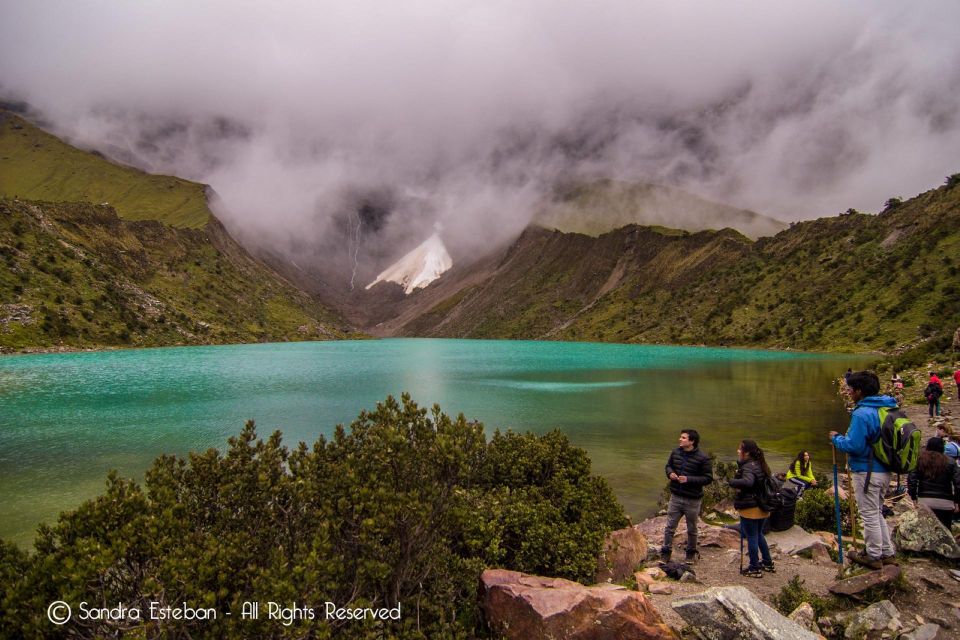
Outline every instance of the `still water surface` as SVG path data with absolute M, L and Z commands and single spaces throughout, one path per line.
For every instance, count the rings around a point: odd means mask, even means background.
M 846 425 L 846 414 L 834 393 L 833 380 L 850 366 L 864 363 L 863 357 L 728 349 L 545 342 L 391 339 L 387 340 L 193 347 L 5 357 L 0 360 L 0 537 L 28 545 L 39 522 L 54 522 L 58 513 L 102 492 L 108 470 L 139 479 L 157 455 L 220 447 L 250 419 L 256 420 L 261 436 L 280 428 L 289 447 L 331 434 L 336 423 L 347 423 L 388 395 L 408 391 L 421 406 L 439 403 L 444 412 L 482 421 L 488 430 L 510 428 L 541 433 L 557 427 L 590 454 L 595 471 L 608 478 L 628 513 L 635 517 L 651 514 L 663 484 L 663 465 L 681 427 L 693 426 L 701 430 L 703 449 L 731 461 L 740 438 L 752 437 L 770 452 L 768 459 L 780 470 L 802 448 L 811 449 L 817 469 L 828 471 L 829 447 L 825 432 Z

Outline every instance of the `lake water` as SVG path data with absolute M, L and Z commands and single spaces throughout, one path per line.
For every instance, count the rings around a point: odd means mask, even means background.
M 255 419 L 262 437 L 279 428 L 288 446 L 332 433 L 336 423 L 346 424 L 387 396 L 407 391 L 423 407 L 437 402 L 446 413 L 483 421 L 489 434 L 495 428 L 544 432 L 557 427 L 590 453 L 594 470 L 606 477 L 633 518 L 650 515 L 664 483 L 663 466 L 680 428 L 694 426 L 701 432 L 703 449 L 731 461 L 741 437 L 756 438 L 778 471 L 803 447 L 813 451 L 815 468 L 826 471 L 830 463 L 827 430 L 844 428 L 848 419 L 831 382 L 847 368 L 865 362 L 862 357 L 729 349 L 549 342 L 394 339 L 387 340 L 193 347 L 0 357 L 0 537 L 28 545 L 39 522 L 54 522 L 58 513 L 102 492 L 108 470 L 139 479 L 157 455 L 223 446 L 250 419 Z

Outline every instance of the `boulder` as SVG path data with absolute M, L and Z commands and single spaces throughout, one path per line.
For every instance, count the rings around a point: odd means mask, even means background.
M 900 636 L 900 640 L 935 640 L 937 637 L 940 630 L 940 626 L 933 623 L 927 623 L 918 627 L 912 631 L 904 634 Z
M 495 634 L 508 639 L 539 640 L 566 638 L 577 640 L 628 639 L 643 640 L 677 640 L 674 632 L 665 624 L 657 611 L 643 594 L 612 585 L 589 587 L 568 580 L 535 576 L 507 570 L 487 569 L 481 576 L 481 605 L 489 625 Z
M 655 583 L 656 579 L 651 576 L 651 575 L 641 571 L 639 571 L 634 573 L 639 590 L 644 591 L 650 585 Z
M 738 586 L 712 587 L 698 595 L 676 598 L 670 605 L 696 632 L 699 637 L 710 640 L 817 640 L 819 636 L 785 617 L 761 601 L 747 588 Z
M 889 637 L 894 637 L 903 630 L 903 626 L 899 616 L 899 612 L 889 600 L 884 600 L 842 618 L 846 621 L 846 627 L 844 637 L 850 640 L 863 640 L 869 638 L 878 638 L 885 634 Z
M 698 529 L 698 545 L 701 547 L 711 547 L 729 549 L 739 549 L 740 537 L 738 531 L 720 526 L 709 526 L 702 529 Z
M 816 614 L 811 604 L 804 602 L 788 615 L 788 619 L 792 620 L 802 627 L 820 636 L 821 632 L 816 622 Z
M 816 534 L 809 533 L 799 526 L 795 525 L 786 531 L 772 532 L 764 535 L 769 545 L 778 547 L 781 552 L 788 555 L 793 555 L 798 554 L 810 549 L 815 545 L 822 544 L 821 540 Z
M 837 541 L 836 533 L 834 532 L 816 531 L 814 535 L 818 536 L 822 542 L 835 551 L 839 549 Z
M 811 547 L 811 552 L 812 558 L 818 565 L 827 566 L 836 564 L 829 552 L 829 548 L 818 539 L 818 543 Z
M 837 595 L 852 596 L 858 595 L 874 587 L 887 584 L 895 580 L 900 574 L 900 567 L 893 565 L 885 565 L 882 569 L 861 574 L 838 581 L 829 587 L 829 591 Z
M 670 595 L 673 593 L 673 589 L 668 583 L 656 582 L 648 586 L 649 593 L 656 595 Z
M 607 537 L 598 560 L 598 567 L 596 577 L 596 582 L 621 582 L 633 574 L 638 565 L 646 560 L 648 543 L 645 535 L 633 526 L 610 533 Z
M 896 545 L 899 549 L 923 553 L 933 553 L 949 559 L 960 559 L 960 546 L 949 530 L 944 527 L 929 508 L 923 505 L 918 505 L 917 509 L 906 512 L 900 517 L 895 536 Z

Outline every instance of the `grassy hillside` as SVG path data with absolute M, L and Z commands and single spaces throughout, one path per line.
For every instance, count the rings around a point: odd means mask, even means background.
M 753 242 L 730 230 L 669 236 L 650 228 L 630 226 L 595 238 L 531 228 L 505 255 L 498 269 L 481 284 L 453 295 L 405 326 L 404 334 L 470 337 L 543 337 L 572 340 L 731 345 L 828 350 L 874 350 L 899 354 L 904 364 L 947 349 L 960 320 L 960 189 L 953 178 L 949 184 L 903 203 L 895 202 L 878 216 L 857 213 L 799 223 L 773 237 Z
M 157 220 L 179 228 L 202 228 L 211 218 L 206 199 L 204 185 L 169 176 L 150 175 L 138 170 L 112 163 L 95 154 L 80 150 L 69 145 L 9 112 L 0 110 L 0 196 L 32 200 L 107 203 L 125 220 Z
M 568 232 L 599 235 L 631 224 L 670 227 L 692 231 L 700 231 L 708 229 L 733 228 L 750 237 L 772 236 L 787 227 L 785 223 L 751 211 L 739 209 L 703 199 L 681 190 L 652 184 L 609 180 L 597 180 L 590 182 L 570 183 L 557 188 L 552 199 L 537 212 L 535 224 Z
M 214 220 L 203 230 L 174 228 L 155 221 L 123 221 L 111 206 L 76 203 L 50 203 L 0 199 L 0 352 L 40 347 L 149 346 L 343 338 L 347 331 L 341 319 L 249 257 Z

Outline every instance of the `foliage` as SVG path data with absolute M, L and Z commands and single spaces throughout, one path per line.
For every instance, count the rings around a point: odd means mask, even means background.
M 797 575 L 792 578 L 778 593 L 772 596 L 772 603 L 777 610 L 785 616 L 791 613 L 804 602 L 809 603 L 813 608 L 817 618 L 827 615 L 843 607 L 843 603 L 833 596 L 823 597 L 819 596 L 805 588 L 803 579 Z
M 487 443 L 482 424 L 420 408 L 405 394 L 400 403 L 389 397 L 372 412 L 363 411 L 348 430 L 339 425 L 331 439 L 287 450 L 278 431 L 262 441 L 250 422 L 225 450 L 156 459 L 142 486 L 110 475 L 105 494 L 62 516 L 54 527 L 43 527 L 29 556 L 7 544 L 0 546 L 0 576 L 3 596 L 0 627 L 28 637 L 209 637 L 316 637 L 383 638 L 464 637 L 482 632 L 475 596 L 480 572 L 485 566 L 498 566 L 583 580 L 591 579 L 604 535 L 627 522 L 606 481 L 591 475 L 588 457 L 557 431 L 541 437 L 498 432 Z M 148 622 L 131 629 L 116 621 L 74 621 L 58 629 L 45 620 L 46 605 L 54 600 L 123 603 L 147 609 L 149 601 L 210 607 L 234 615 L 211 621 Z M 275 620 L 240 620 L 244 601 L 310 604 L 319 612 L 315 620 L 298 620 L 288 627 Z M 400 621 L 326 621 L 322 614 L 325 601 L 344 607 L 401 607 Z
M 795 523 L 805 529 L 811 531 L 836 531 L 835 501 L 832 489 L 815 487 L 806 490 L 796 504 Z M 851 534 L 852 530 L 850 524 L 848 501 L 841 501 L 841 514 L 842 532 L 846 535 Z M 855 517 L 857 513 L 856 506 L 854 506 Z
M 152 346 L 338 338 L 345 337 L 342 320 L 247 255 L 214 223 L 202 231 L 169 227 L 156 222 L 129 222 L 119 219 L 112 207 L 77 203 L 45 203 L 0 199 L 0 299 L 6 303 L 0 306 L 0 351 L 59 345 L 78 348 L 104 346 Z

